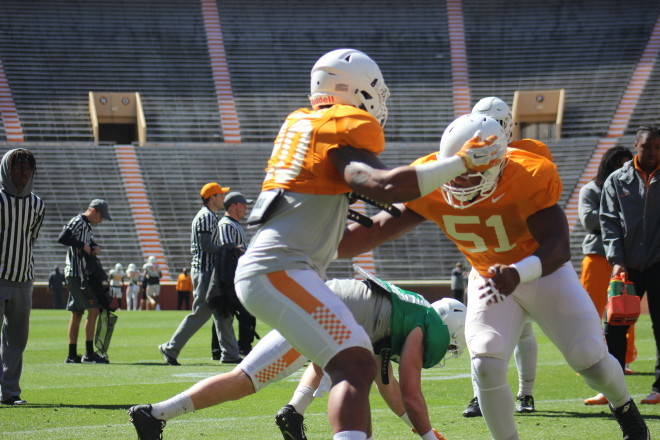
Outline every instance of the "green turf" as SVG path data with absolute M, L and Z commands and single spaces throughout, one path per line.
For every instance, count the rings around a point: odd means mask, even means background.
M 180 357 L 181 368 L 165 365 L 156 345 L 167 340 L 184 316 L 184 312 L 118 312 L 119 318 L 110 350 L 111 365 L 63 364 L 67 351 L 66 331 L 69 315 L 66 311 L 33 310 L 29 343 L 24 358 L 22 396 L 31 405 L 23 407 L 0 406 L 0 440 L 81 439 L 134 439 L 136 436 L 125 412 L 130 405 L 164 400 L 185 389 L 203 377 L 231 370 L 231 366 L 222 366 L 210 359 L 210 324 L 204 327 L 186 346 Z M 539 344 L 539 361 L 535 394 L 538 412 L 532 415 L 515 415 L 522 439 L 621 439 L 620 430 L 606 407 L 585 407 L 581 400 L 595 393 L 566 365 L 555 347 L 535 328 Z M 164 435 L 164 439 L 280 439 L 279 432 L 273 422 L 273 416 L 288 400 L 296 384 L 297 374 L 291 380 L 276 384 L 256 395 L 184 416 L 168 422 Z M 433 368 L 425 373 L 424 389 L 433 425 L 450 440 L 469 440 L 490 438 L 482 418 L 466 419 L 460 414 L 472 396 L 468 358 L 449 360 L 444 368 Z M 638 360 L 631 365 L 637 374 L 627 377 L 631 393 L 637 402 L 649 392 L 652 381 L 655 355 L 649 317 L 644 315 L 637 327 Z M 375 439 L 418 439 L 388 410 L 376 391 L 371 391 Z M 331 431 L 325 415 L 327 400 L 322 398 L 307 410 L 306 423 L 310 439 L 330 439 Z M 654 436 L 660 436 L 660 406 L 639 405 Z M 509 382 L 517 388 L 516 370 L 512 362 Z M 259 330 L 264 335 L 268 330 L 260 325 Z

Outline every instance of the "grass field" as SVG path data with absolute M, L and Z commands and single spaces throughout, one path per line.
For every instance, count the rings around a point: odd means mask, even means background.
M 31 319 L 30 340 L 25 354 L 22 381 L 22 396 L 30 406 L 20 407 L 0 406 L 0 440 L 79 439 L 135 439 L 136 435 L 126 413 L 127 407 L 139 403 L 150 403 L 170 397 L 205 377 L 230 370 L 231 366 L 220 365 L 210 359 L 210 322 L 191 340 L 180 356 L 181 367 L 166 366 L 156 346 L 168 339 L 185 313 L 176 311 L 150 312 L 118 312 L 119 318 L 110 350 L 111 365 L 63 364 L 67 351 L 66 329 L 69 315 L 66 311 L 34 310 Z M 537 412 L 532 415 L 515 415 L 522 439 L 621 439 L 619 428 L 606 407 L 586 407 L 581 400 L 595 394 L 564 362 L 560 354 L 536 327 L 539 344 L 539 361 L 535 393 Z M 281 439 L 272 417 L 287 402 L 296 385 L 297 374 L 289 380 L 276 384 L 256 395 L 174 419 L 168 423 L 164 433 L 164 439 Z M 444 367 L 427 370 L 424 376 L 424 389 L 433 425 L 450 440 L 489 439 L 483 419 L 465 419 L 460 414 L 472 396 L 468 357 L 459 359 L 449 360 Z M 655 354 L 648 315 L 643 315 L 637 327 L 638 360 L 631 364 L 636 374 L 626 377 L 635 402 L 648 394 L 652 382 Z M 418 439 L 387 408 L 374 389 L 372 403 L 375 439 Z M 327 400 L 323 399 L 312 404 L 305 415 L 309 439 L 330 439 L 331 431 L 325 415 Z M 660 405 L 638 405 L 654 436 L 660 438 Z M 516 369 L 512 362 L 509 379 L 513 387 L 517 387 Z M 267 328 L 259 327 L 260 334 L 266 334 Z

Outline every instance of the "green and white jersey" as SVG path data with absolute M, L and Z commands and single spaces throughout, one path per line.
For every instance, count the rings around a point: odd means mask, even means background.
M 331 280 L 326 283 L 344 302 L 353 314 L 357 322 L 364 327 L 372 342 L 377 342 L 389 336 L 391 360 L 398 362 L 405 341 L 410 332 L 417 327 L 421 328 L 424 334 L 424 345 L 425 349 L 423 367 L 428 368 L 435 366 L 445 357 L 449 344 L 449 332 L 447 327 L 428 301 L 419 295 L 378 279 L 379 283 L 371 281 L 347 280 Z
M 424 346 L 425 350 L 423 368 L 431 368 L 443 359 L 449 346 L 450 335 L 447 327 L 435 310 L 431 307 L 430 303 L 418 294 L 404 290 L 392 284 L 386 283 L 390 290 L 393 312 L 391 318 L 392 338 L 391 355 L 393 361 L 398 361 L 407 335 L 416 327 L 420 327 L 424 334 Z

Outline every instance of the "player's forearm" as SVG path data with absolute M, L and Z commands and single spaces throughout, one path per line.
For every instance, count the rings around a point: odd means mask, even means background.
M 431 430 L 432 428 L 428 414 L 428 410 L 425 402 L 423 398 L 420 399 L 417 395 L 411 398 L 404 397 L 403 401 L 406 412 L 417 433 L 424 434 Z
M 420 197 L 420 192 L 417 180 L 417 173 L 414 167 L 408 166 L 400 167 L 389 170 L 375 169 L 366 164 L 358 162 L 352 162 L 345 168 L 345 175 L 346 181 L 349 187 L 356 192 L 383 203 L 392 203 L 412 200 Z
M 351 258 L 371 250 L 376 246 L 376 241 L 373 239 L 374 235 L 370 229 L 356 223 L 348 226 L 345 231 L 342 239 L 338 247 L 338 258 Z
M 402 401 L 399 383 L 393 373 L 391 362 L 388 366 L 389 383 L 387 385 L 383 384 L 380 375 L 377 376 L 376 383 L 378 390 L 384 400 L 390 409 L 398 416 L 405 414 L 405 408 Z M 380 356 L 376 356 L 377 361 L 380 365 L 381 360 Z
M 338 249 L 338 258 L 347 258 L 356 256 L 368 251 L 382 244 L 396 239 L 404 235 L 417 226 L 422 223 L 425 219 L 403 205 L 395 205 L 401 212 L 400 216 L 395 218 L 388 213 L 382 211 L 372 217 L 373 225 L 367 228 L 356 223 L 350 224 L 345 231 L 344 235 Z
M 467 170 L 461 157 L 455 156 L 450 158 L 414 166 L 403 166 L 389 170 L 375 169 L 366 164 L 358 162 L 352 162 L 345 169 L 346 182 L 354 191 L 379 201 L 387 203 L 393 203 L 413 200 L 432 192 L 443 184 L 453 179 Z

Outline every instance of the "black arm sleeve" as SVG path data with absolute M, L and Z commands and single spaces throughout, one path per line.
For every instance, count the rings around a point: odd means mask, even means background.
M 221 249 L 221 245 L 217 245 L 213 243 L 212 244 L 211 235 L 209 232 L 202 232 L 198 234 L 200 246 L 203 251 L 209 254 L 218 254 Z
M 80 248 L 84 247 L 84 243 L 74 238 L 70 229 L 64 228 L 59 236 L 57 241 L 61 244 L 67 246 L 75 247 Z

